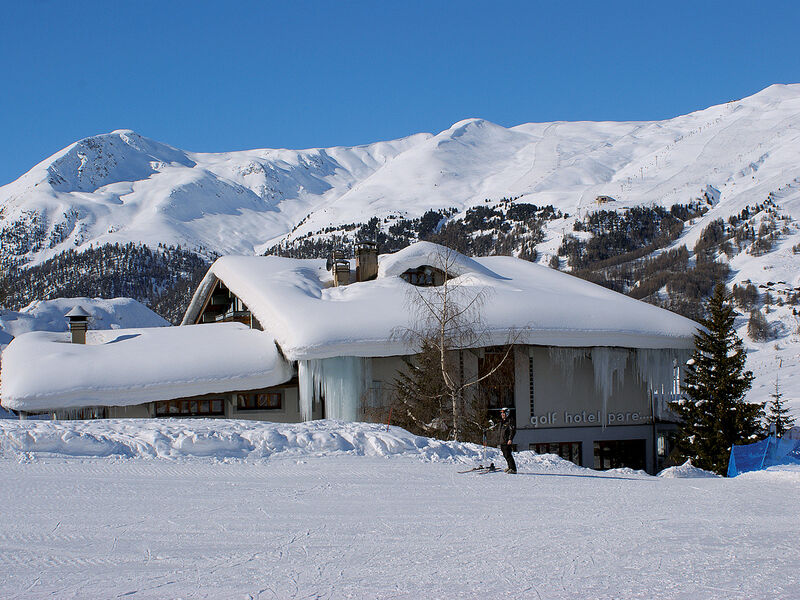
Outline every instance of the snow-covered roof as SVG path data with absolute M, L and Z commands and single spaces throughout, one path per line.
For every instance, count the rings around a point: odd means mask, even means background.
M 191 326 L 87 331 L 86 345 L 70 343 L 69 333 L 31 332 L 16 337 L 4 351 L 0 396 L 4 408 L 29 411 L 88 406 L 123 406 L 211 393 L 262 388 L 288 381 L 293 375 L 292 367 L 279 354 L 271 336 L 238 323 L 222 323 Z
M 169 326 L 168 322 L 143 304 L 133 299 L 123 297 L 110 299 L 80 297 L 76 298 L 59 298 L 43 301 L 34 301 L 19 312 L 0 309 L 0 352 L 16 336 L 32 331 L 68 331 L 67 312 L 79 305 L 90 316 L 92 329 L 115 329 L 137 327 L 160 327 Z
M 184 319 L 185 324 L 195 322 L 210 291 L 219 279 L 246 304 L 267 332 L 273 335 L 287 357 L 292 360 L 344 356 L 392 356 L 414 352 L 398 334 L 413 324 L 415 317 L 409 301 L 412 286 L 399 276 L 407 269 L 426 265 L 436 266 L 444 249 L 432 243 L 418 243 L 394 254 L 380 256 L 378 278 L 335 288 L 323 260 L 233 256 L 222 257 L 214 263 L 198 289 Z M 552 269 L 512 257 L 469 258 L 458 254 L 450 256 L 455 283 L 462 284 L 468 292 L 485 293 L 485 302 L 481 310 L 484 345 L 503 344 L 513 332 L 517 343 L 560 346 L 614 346 L 634 348 L 691 348 L 697 324 L 681 316 Z M 429 288 L 415 288 L 421 293 L 429 293 Z

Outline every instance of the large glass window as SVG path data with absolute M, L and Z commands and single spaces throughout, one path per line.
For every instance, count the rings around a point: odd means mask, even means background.
M 257 393 L 237 394 L 237 410 L 277 410 L 282 408 L 282 392 L 267 392 Z
M 549 443 L 535 443 L 529 445 L 529 449 L 539 454 L 555 454 L 566 460 L 570 461 L 581 467 L 582 442 L 551 442 Z
M 646 441 L 642 439 L 636 440 L 620 440 L 598 441 L 594 442 L 594 468 L 598 470 L 602 470 L 625 467 L 640 470 L 644 470 L 646 465 Z
M 211 399 L 197 399 L 164 401 L 155 403 L 155 411 L 157 417 L 174 417 L 197 416 L 224 416 L 224 399 L 220 398 L 213 398 Z

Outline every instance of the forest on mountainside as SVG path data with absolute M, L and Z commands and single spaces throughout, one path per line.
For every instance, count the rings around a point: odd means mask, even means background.
M 0 306 L 17 311 L 35 300 L 47 300 L 60 297 L 131 297 L 143 303 L 172 323 L 179 323 L 197 285 L 207 270 L 210 263 L 193 252 L 177 247 L 160 245 L 154 250 L 142 244 L 101 244 L 82 252 L 71 250 L 62 253 L 38 265 L 26 268 L 13 266 L 0 277 Z
M 691 250 L 684 245 L 673 247 L 689 222 L 704 215 L 713 201 L 707 197 L 668 208 L 637 206 L 617 211 L 599 209 L 574 220 L 571 233 L 563 233 L 557 252 L 544 262 L 581 278 L 695 319 L 703 316 L 704 302 L 718 282 L 726 282 L 731 274 L 726 260 L 743 251 L 756 256 L 769 252 L 790 222 L 770 195 L 764 202 L 748 207 L 725 220 L 710 221 Z M 99 245 L 82 252 L 70 250 L 30 268 L 12 264 L 0 278 L 0 307 L 18 310 L 34 300 L 76 296 L 108 297 L 127 296 L 141 301 L 172 323 L 179 323 L 195 289 L 209 267 L 209 261 L 191 250 L 161 244 L 154 250 L 144 244 Z M 284 241 L 268 249 L 266 254 L 302 258 L 327 258 L 334 249 L 351 258 L 357 241 L 377 241 L 381 253 L 395 252 L 420 239 L 441 244 L 469 255 L 512 255 L 530 261 L 542 260 L 536 247 L 544 241 L 547 224 L 570 217 L 550 205 L 542 206 L 520 202 L 514 197 L 493 201 L 488 200 L 458 215 L 456 209 L 431 209 L 416 219 L 396 215 L 324 229 Z M 750 284 L 732 288 L 737 307 L 751 315 L 752 339 L 770 339 L 771 333 L 762 314 L 774 303 L 800 305 L 800 293 L 774 297 Z

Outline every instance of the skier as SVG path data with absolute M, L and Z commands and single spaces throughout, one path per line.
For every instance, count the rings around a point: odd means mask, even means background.
M 512 444 L 515 433 L 515 425 L 510 417 L 510 409 L 503 407 L 500 412 L 501 421 L 500 424 L 500 449 L 507 463 L 506 473 L 516 474 L 516 464 L 512 454 Z

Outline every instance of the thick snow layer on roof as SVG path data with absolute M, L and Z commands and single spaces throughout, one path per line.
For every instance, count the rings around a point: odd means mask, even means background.
M 88 331 L 86 345 L 70 343 L 68 333 L 32 332 L 16 337 L 4 352 L 0 393 L 3 406 L 8 409 L 31 411 L 88 406 L 123 406 L 210 393 L 262 388 L 288 381 L 292 376 L 292 368 L 279 354 L 271 336 L 237 323 L 220 323 L 195 326 Z
M 380 256 L 378 277 L 398 277 L 408 270 L 427 265 L 432 266 L 444 271 L 444 266 L 447 266 L 448 275 L 457 276 L 469 273 L 478 273 L 489 277 L 498 278 L 497 274 L 481 265 L 478 261 L 457 252 L 448 250 L 437 244 L 429 242 L 418 242 L 392 254 Z
M 79 305 L 90 315 L 89 325 L 90 329 L 113 329 L 137 327 L 163 327 L 170 324 L 142 303 L 130 298 L 121 298 L 107 299 L 79 297 L 81 298 L 59 298 L 51 300 L 33 302 L 18 312 L 0 309 L 0 351 L 16 336 L 32 331 L 67 331 L 68 327 L 65 314 Z
M 267 257 L 224 257 L 215 261 L 190 305 L 183 323 L 194 322 L 208 293 L 218 278 L 245 303 L 266 330 L 273 334 L 284 353 L 292 360 L 341 356 L 390 356 L 414 352 L 402 338 L 402 332 L 415 322 L 413 295 L 432 293 L 430 288 L 415 288 L 398 276 L 409 267 L 433 263 L 435 244 L 416 244 L 396 254 L 380 256 L 378 279 L 334 288 L 323 261 Z M 514 334 L 516 343 L 561 346 L 615 346 L 635 348 L 691 348 L 697 323 L 678 315 L 549 268 L 511 257 L 468 258 L 457 255 L 453 262 L 459 275 L 451 281 L 469 294 L 484 293 L 481 328 L 486 330 L 480 345 L 503 344 Z

